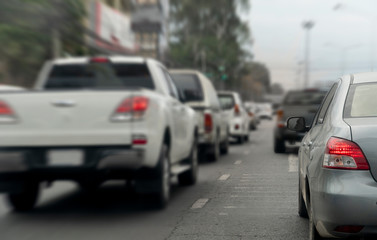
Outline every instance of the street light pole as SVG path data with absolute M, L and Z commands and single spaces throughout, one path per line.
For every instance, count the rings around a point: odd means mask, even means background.
M 306 37 L 305 56 L 305 64 L 304 83 L 304 88 L 307 88 L 309 85 L 309 77 L 310 65 L 309 67 L 310 57 L 310 31 L 314 26 L 314 22 L 312 21 L 304 21 L 302 26 L 306 31 Z

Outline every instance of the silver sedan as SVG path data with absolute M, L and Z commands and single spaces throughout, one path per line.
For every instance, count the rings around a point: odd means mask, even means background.
M 291 117 L 287 123 L 289 129 L 307 133 L 302 141 L 299 151 L 299 216 L 304 217 L 309 217 L 310 239 L 354 237 L 362 237 L 377 236 L 377 73 L 364 73 L 343 77 L 331 88 L 318 111 L 311 126 L 306 126 L 304 117 Z

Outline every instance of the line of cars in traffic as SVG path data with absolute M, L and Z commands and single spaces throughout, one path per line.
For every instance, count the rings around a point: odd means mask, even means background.
M 375 98 L 377 91 L 376 73 L 363 73 L 359 74 L 342 76 L 328 91 L 294 91 L 287 94 L 282 107 L 277 114 L 277 125 L 275 129 L 275 141 L 274 150 L 279 153 L 284 152 L 285 148 L 279 141 L 285 139 L 289 141 L 301 141 L 298 153 L 298 213 L 300 217 L 309 218 L 309 239 L 349 238 L 362 239 L 376 239 L 377 233 L 376 203 L 377 189 L 377 137 L 377 105 Z
M 196 184 L 198 169 L 198 160 L 203 159 L 218 160 L 221 154 L 227 154 L 229 150 L 229 138 L 236 138 L 240 144 L 248 140 L 251 126 L 256 127 L 255 119 L 245 107 L 238 93 L 229 91 L 217 92 L 208 78 L 198 71 L 192 70 L 169 70 L 162 64 L 156 60 L 139 57 L 131 57 L 110 56 L 108 57 L 90 57 L 59 59 L 47 62 L 42 69 L 32 91 L 6 88 L 2 90 L 0 101 L 0 192 L 7 194 L 8 201 L 15 211 L 26 211 L 32 209 L 37 202 L 41 182 L 51 183 L 57 180 L 71 180 L 77 182 L 82 189 L 93 190 L 107 180 L 116 179 L 125 180 L 134 187 L 137 192 L 146 193 L 155 199 L 157 205 L 162 208 L 167 205 L 170 195 L 170 180 L 172 176 L 177 176 L 179 184 L 184 185 Z

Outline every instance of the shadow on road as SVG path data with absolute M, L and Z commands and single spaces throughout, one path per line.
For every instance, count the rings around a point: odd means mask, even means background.
M 78 189 L 63 193 L 56 197 L 40 204 L 34 209 L 26 213 L 16 213 L 10 212 L 11 215 L 16 216 L 33 216 L 33 218 L 38 219 L 38 216 L 50 216 L 56 220 L 58 215 L 70 216 L 75 217 L 75 216 L 95 218 L 96 217 L 113 217 L 137 214 L 145 212 L 162 212 L 157 207 L 152 196 L 144 194 L 138 194 L 128 189 L 123 185 L 107 185 L 99 188 L 99 189 L 89 192 L 82 191 Z M 174 202 L 174 199 L 179 198 L 179 195 L 183 193 L 187 187 L 179 187 L 173 184 L 171 194 L 171 202 Z

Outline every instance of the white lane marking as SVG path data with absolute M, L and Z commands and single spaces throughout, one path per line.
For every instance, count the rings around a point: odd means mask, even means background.
M 235 165 L 239 165 L 243 162 L 240 160 L 238 160 L 234 162 Z
M 298 156 L 293 154 L 290 154 L 288 157 L 289 168 L 288 171 L 291 172 L 298 172 Z
M 228 209 L 236 209 L 238 207 L 234 206 L 226 206 L 223 208 Z
M 250 176 L 252 174 L 242 174 L 245 176 Z
M 249 155 L 250 153 L 250 151 L 244 151 L 244 155 Z
M 219 215 L 222 216 L 228 216 L 228 213 L 226 213 L 220 212 Z
M 227 180 L 230 176 L 230 174 L 224 174 L 218 178 L 219 181 L 223 181 Z
M 199 209 L 204 207 L 209 200 L 208 198 L 201 198 L 203 199 L 199 199 L 192 205 L 191 209 Z

